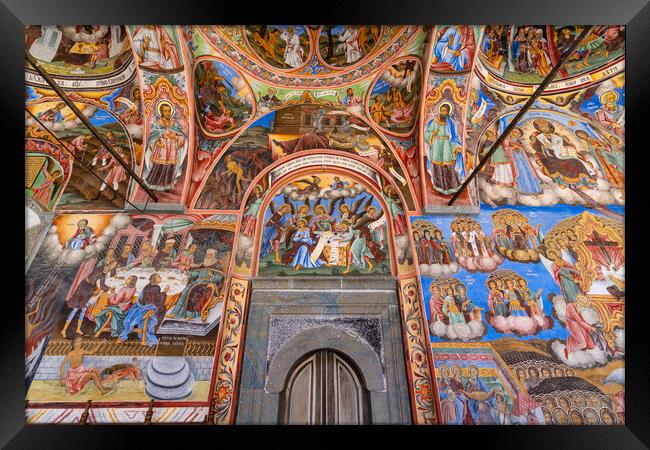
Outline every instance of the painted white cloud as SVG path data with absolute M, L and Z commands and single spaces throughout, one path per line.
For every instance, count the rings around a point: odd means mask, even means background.
M 609 373 L 605 378 L 604 381 L 605 384 L 618 384 L 625 385 L 625 368 L 618 368 Z
M 564 351 L 566 347 L 564 343 L 556 340 L 551 345 L 552 350 L 557 358 L 563 363 L 571 367 L 578 368 L 588 368 L 606 364 L 608 360 L 607 355 L 600 347 L 596 346 L 595 348 L 586 350 L 579 350 L 569 353 L 566 359 Z
M 489 319 L 491 325 L 500 333 L 513 333 L 522 336 L 534 335 L 540 331 L 552 327 L 552 322 L 550 318 L 546 317 L 510 316 L 511 317 L 494 316 Z
M 450 264 L 420 264 L 419 269 L 421 275 L 435 278 L 437 277 L 454 274 L 458 271 L 458 263 L 454 262 Z
M 467 341 L 481 337 L 486 332 L 486 328 L 482 321 L 476 320 L 472 320 L 467 323 L 459 323 L 447 325 L 438 320 L 431 324 L 430 325 L 430 332 L 435 336 L 455 340 Z
M 105 227 L 101 236 L 98 236 L 96 242 L 82 249 L 73 250 L 71 249 L 63 249 L 59 239 L 57 226 L 53 225 L 51 226 L 43 243 L 42 248 L 45 256 L 53 260 L 57 260 L 63 264 L 75 264 L 87 259 L 95 256 L 109 245 L 114 234 L 119 230 L 128 226 L 131 221 L 130 217 L 126 214 L 118 214 L 113 216 L 108 226 Z
M 474 257 L 460 256 L 457 259 L 459 264 L 466 269 L 471 272 L 481 271 L 482 272 L 492 272 L 503 262 L 503 258 L 499 254 L 495 253 L 489 256 L 478 256 Z
M 512 187 L 500 186 L 489 183 L 481 176 L 478 183 L 481 199 L 486 203 L 493 207 L 506 204 L 511 205 L 518 204 L 528 206 L 550 206 L 560 203 L 572 205 L 586 205 L 584 199 L 576 194 L 573 190 L 566 188 L 562 188 L 548 179 L 542 180 L 541 184 L 543 191 L 540 195 L 525 195 L 521 193 L 516 189 Z M 624 204 L 624 193 L 619 189 L 612 187 L 610 183 L 603 179 L 598 179 L 596 187 L 582 191 L 596 202 L 602 205 L 610 205 L 615 204 L 620 205 Z

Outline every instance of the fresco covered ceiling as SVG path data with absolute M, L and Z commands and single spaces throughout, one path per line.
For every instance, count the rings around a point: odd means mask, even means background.
M 133 177 L 28 62 L 25 68 L 26 207 L 42 220 L 29 232 L 37 253 L 29 273 L 27 365 L 33 379 L 27 400 L 50 412 L 34 407 L 29 420 L 51 422 L 62 412 L 62 403 L 103 398 L 102 379 L 121 387 L 106 396 L 108 402 L 133 406 L 157 397 L 147 390 L 139 366 L 119 373 L 129 358 L 155 359 L 159 340 L 183 338 L 184 355 L 190 355 L 193 386 L 175 420 L 161 409 L 158 420 L 234 423 L 251 279 L 260 276 L 394 276 L 397 280 L 413 423 L 623 423 L 624 291 L 625 27 L 595 25 L 452 206 L 448 203 L 584 28 L 572 25 L 439 25 L 427 26 L 273 25 L 185 26 L 33 25 L 25 28 L 25 47 L 137 178 Z M 91 388 L 70 378 L 65 391 L 49 368 L 61 363 L 76 335 L 85 335 L 86 346 L 98 345 L 92 364 L 106 371 Z M 155 283 L 168 290 L 149 309 L 114 298 L 115 290 L 130 298 Z M 117 408 L 93 413 L 95 422 L 152 421 L 151 410 L 139 405 L 133 419 Z M 89 302 L 90 281 L 96 281 L 106 295 Z M 492 392 L 488 397 L 462 395 L 458 383 L 467 391 Z M 161 277 L 156 283 L 148 278 L 154 267 Z M 174 408 L 174 402 L 161 400 L 160 408 Z M 80 420 L 76 409 L 70 420 Z

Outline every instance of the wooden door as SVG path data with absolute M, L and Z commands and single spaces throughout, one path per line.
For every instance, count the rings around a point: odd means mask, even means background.
M 367 391 L 357 370 L 347 358 L 336 352 L 329 350 L 318 350 L 309 354 L 300 361 L 289 374 L 285 390 L 281 396 L 280 423 L 300 425 L 350 425 L 370 423 Z

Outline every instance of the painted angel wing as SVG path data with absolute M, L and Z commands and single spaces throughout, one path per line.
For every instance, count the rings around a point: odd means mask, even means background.
M 284 202 L 290 206 L 290 208 L 291 214 L 295 214 L 295 207 L 293 203 L 290 199 L 288 195 L 284 195 Z
M 540 288 L 537 292 L 535 298 L 535 300 L 541 312 L 542 311 L 543 313 L 544 310 L 542 296 L 542 288 Z
M 372 195 L 371 197 L 370 195 L 367 200 L 362 209 L 364 211 L 366 211 L 371 204 L 373 199 Z
M 342 197 L 338 197 L 330 202 L 330 204 L 328 213 L 331 217 L 332 216 L 336 207 L 337 202 L 339 202 L 343 200 L 343 198 Z
M 359 210 L 359 208 L 366 198 L 365 197 L 361 197 L 353 203 L 351 210 L 351 214 L 356 215 Z

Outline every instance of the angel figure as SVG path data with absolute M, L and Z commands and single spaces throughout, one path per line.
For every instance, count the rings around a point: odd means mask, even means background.
M 307 194 L 305 195 L 313 194 L 320 195 L 320 185 L 321 179 L 317 176 L 311 174 L 311 180 L 305 178 L 298 180 L 294 181 L 294 184 L 299 183 L 307 184 L 304 188 L 299 188 L 296 192 L 300 194 Z

